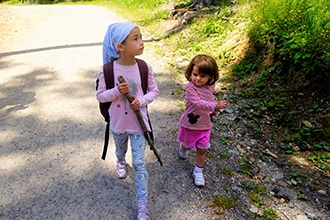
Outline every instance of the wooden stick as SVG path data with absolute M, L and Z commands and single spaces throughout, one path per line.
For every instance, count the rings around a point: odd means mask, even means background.
M 139 109 L 135 111 L 134 111 L 136 115 L 140 125 L 143 131 L 145 137 L 149 145 L 151 150 L 153 151 L 159 162 L 162 167 L 163 165 L 162 161 L 158 153 L 150 136 L 149 132 L 145 123 L 144 122 L 143 117 Z M 125 95 L 129 102 L 131 103 L 133 102 L 133 98 L 129 92 L 125 94 Z M 119 82 L 120 83 L 126 82 L 122 75 L 117 78 Z

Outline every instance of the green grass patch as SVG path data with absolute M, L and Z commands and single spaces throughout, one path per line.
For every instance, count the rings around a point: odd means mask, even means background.
M 225 209 L 235 208 L 236 206 L 235 201 L 234 203 L 233 199 L 220 195 L 219 194 L 209 206 L 213 209 L 216 214 L 219 215 L 223 214 Z

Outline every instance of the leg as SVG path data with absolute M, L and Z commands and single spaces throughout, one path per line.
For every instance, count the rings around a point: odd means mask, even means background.
M 126 162 L 125 157 L 127 150 L 128 138 L 128 134 L 126 133 L 119 134 L 113 133 L 116 149 L 116 155 L 117 159 L 116 164 L 116 177 L 120 179 L 123 179 L 127 177 Z
M 196 161 L 196 165 L 201 168 L 203 168 L 205 164 L 206 156 L 206 148 L 207 150 L 210 146 L 210 140 L 211 130 L 204 130 L 206 131 L 201 131 L 200 134 L 199 139 L 197 143 Z
M 182 142 L 180 145 L 179 152 L 179 154 L 180 158 L 185 160 L 186 159 L 188 158 L 188 150 L 184 145 Z
M 184 159 L 184 160 L 188 158 L 188 149 L 185 147 L 188 146 L 190 145 L 189 144 L 193 144 L 194 147 L 195 143 L 193 143 L 190 133 L 190 130 L 182 127 L 183 126 L 179 126 L 178 133 L 177 141 L 180 143 L 179 152 L 179 158 Z M 188 144 L 188 145 L 184 145 L 187 144 Z
M 206 155 L 206 151 L 205 149 L 201 149 L 197 147 L 196 158 L 196 165 L 193 172 L 194 184 L 199 187 L 203 187 L 205 184 L 205 182 L 203 174 L 203 168 L 205 164 Z
M 132 153 L 132 160 L 135 177 L 137 193 L 137 220 L 150 220 L 149 216 L 148 195 L 148 175 L 145 160 L 145 151 L 147 143 L 143 133 L 135 133 L 130 136 Z
M 127 150 L 128 138 L 128 134 L 126 133 L 113 133 L 114 140 L 116 148 L 116 152 L 117 161 L 121 163 L 125 162 L 125 158 Z
M 130 136 L 132 152 L 132 161 L 133 167 L 135 174 L 135 178 L 137 190 L 137 202 L 140 204 L 147 204 L 148 198 L 148 175 L 145 160 L 145 151 L 147 143 L 143 133 L 137 133 L 130 135 Z
M 206 151 L 205 149 L 201 149 L 197 147 L 196 156 L 196 164 L 198 167 L 203 168 L 205 164 L 206 156 Z

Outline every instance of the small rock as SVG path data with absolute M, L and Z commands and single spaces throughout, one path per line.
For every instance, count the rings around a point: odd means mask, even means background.
M 38 209 L 37 208 L 33 208 L 32 210 L 32 214 L 35 215 L 39 213 Z
M 293 208 L 294 208 L 294 203 L 290 202 L 288 203 L 288 207 Z
M 258 208 L 253 205 L 251 205 L 250 210 L 251 212 L 255 214 L 256 212 L 257 214 L 259 210 L 258 209 Z
M 306 120 L 302 121 L 302 122 L 306 127 L 311 128 L 312 126 L 311 122 L 310 122 Z
M 302 214 L 296 216 L 296 220 L 308 220 L 308 217 L 305 215 L 300 215 Z
M 309 219 L 316 220 L 320 219 L 317 217 L 318 216 L 313 213 L 306 213 Z
M 228 138 L 229 136 L 229 134 L 225 132 L 222 132 L 221 135 L 223 138 Z
M 300 148 L 299 147 L 295 145 L 296 146 L 292 146 L 292 149 L 295 151 L 300 151 Z
M 292 179 L 290 181 L 295 187 L 298 183 L 296 180 Z
M 284 177 L 283 173 L 281 172 L 276 172 L 278 171 L 274 172 L 271 174 L 273 179 L 278 179 L 276 180 L 280 179 L 283 179 Z
M 233 110 L 231 109 L 227 109 L 226 107 L 225 112 L 231 114 L 233 113 Z
M 327 195 L 327 192 L 324 190 L 318 190 L 318 194 L 319 193 L 323 195 Z
M 228 154 L 237 155 L 239 155 L 239 152 L 235 150 L 228 150 Z
M 241 148 L 241 145 L 237 145 L 236 147 L 240 153 L 244 154 L 245 153 L 247 152 L 245 150 Z

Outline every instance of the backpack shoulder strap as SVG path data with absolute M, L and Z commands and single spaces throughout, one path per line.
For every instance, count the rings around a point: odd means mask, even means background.
M 136 59 L 136 61 L 137 61 L 140 74 L 141 82 L 141 86 L 144 93 L 145 94 L 147 93 L 148 85 L 148 67 L 145 61 L 144 61 L 140 59 Z M 114 76 L 113 65 L 114 60 L 110 62 L 103 65 L 103 69 L 106 86 L 107 90 L 108 89 L 114 88 Z
M 105 135 L 104 145 L 102 154 L 101 159 L 105 160 L 107 152 L 109 140 L 110 123 L 110 118 L 108 114 L 108 110 L 111 104 L 111 102 L 107 103 L 100 103 L 100 107 L 102 105 L 106 108 L 105 111 L 107 111 L 105 118 L 106 123 L 107 122 L 106 126 Z M 105 80 L 106 85 L 106 89 L 110 89 L 114 87 L 114 77 L 113 64 L 113 60 L 112 62 L 104 64 L 103 67 L 104 78 Z
M 140 74 L 141 82 L 141 86 L 144 93 L 145 94 L 147 93 L 148 85 L 148 67 L 145 61 L 136 58 L 136 60 L 138 64 Z
M 144 94 L 148 93 L 147 92 L 148 86 L 148 67 L 145 61 L 144 61 L 140 59 L 136 59 L 136 60 L 138 64 L 141 80 L 141 86 L 143 90 Z M 154 141 L 154 139 L 152 126 L 150 120 L 150 116 L 149 118 L 148 110 L 147 112 L 148 121 L 151 131 L 149 133 L 150 137 L 152 141 L 153 143 Z
M 105 64 L 104 63 L 103 68 L 104 76 L 106 85 L 106 89 L 109 89 L 114 88 L 114 76 L 113 65 L 113 61 L 110 62 Z

